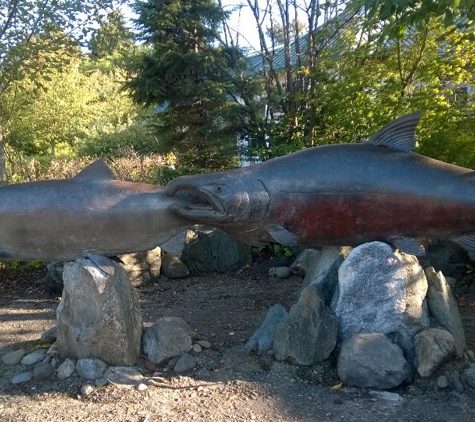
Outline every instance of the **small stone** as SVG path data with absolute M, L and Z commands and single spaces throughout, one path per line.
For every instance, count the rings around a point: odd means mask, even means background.
M 45 379 L 52 375 L 54 373 L 54 369 L 51 365 L 50 362 L 40 362 L 35 366 L 33 371 L 34 377 L 35 379 L 40 380 Z
M 267 312 L 264 320 L 261 325 L 248 341 L 245 346 L 246 350 L 251 351 L 255 351 L 260 355 L 266 353 L 270 350 L 272 350 L 276 332 L 277 326 L 287 318 L 288 313 L 284 306 L 280 304 L 274 304 Z
M 460 394 L 464 393 L 464 388 L 462 384 L 459 379 L 454 379 L 453 382 L 453 386 L 455 391 Z
M 94 387 L 92 385 L 88 384 L 87 384 L 81 387 L 81 393 L 83 396 L 87 396 L 91 394 L 94 390 Z
M 205 340 L 201 340 L 197 341 L 197 343 L 198 344 L 203 348 L 207 349 L 211 348 L 212 344 L 209 342 Z
M 415 359 L 414 363 L 418 372 L 421 377 L 427 377 L 433 374 L 436 370 L 439 367 L 451 357 L 455 351 L 455 340 L 452 334 L 446 330 L 438 328 L 431 328 L 422 331 L 416 335 L 414 340 L 415 354 Z
M 386 391 L 371 391 L 370 394 L 371 395 L 376 398 L 382 400 L 395 403 L 401 402 L 404 400 L 402 396 L 396 393 L 394 393 Z
M 25 355 L 25 353 L 26 353 L 24 349 L 18 349 L 20 350 L 13 351 L 6 354 L 2 357 L 2 360 L 5 365 L 9 366 L 13 366 L 19 364 L 22 359 Z
M 52 344 L 47 351 L 47 356 L 55 357 L 58 356 L 58 347 L 56 342 Z
M 398 346 L 390 341 L 386 336 L 380 333 L 367 333 L 356 333 L 350 336 L 343 342 L 338 360 L 338 374 L 340 379 L 344 384 L 363 388 L 388 389 L 393 388 L 399 385 L 407 379 L 411 369 L 404 356 L 402 349 Z
M 466 352 L 469 359 L 474 360 L 475 360 L 475 352 L 471 351 L 473 350 L 467 349 L 467 352 Z
M 183 373 L 191 370 L 195 367 L 196 363 L 196 358 L 191 355 L 187 353 L 185 353 L 179 358 L 174 367 L 174 372 L 179 373 Z
M 51 356 L 47 356 L 40 362 L 49 363 L 50 363 L 52 359 Z
M 170 254 L 165 254 L 162 258 L 162 262 L 161 273 L 166 277 L 170 279 L 178 279 L 188 277 L 190 274 L 190 272 L 186 265 L 183 262 L 180 257 Z
M 147 390 L 148 387 L 147 386 L 145 383 L 140 383 L 134 388 L 139 391 L 143 391 Z
M 305 275 L 309 268 L 312 264 L 321 254 L 321 250 L 317 249 L 306 249 L 300 252 L 294 261 L 290 266 L 292 273 L 301 276 L 305 276 Z
M 65 379 L 69 377 L 74 373 L 76 365 L 75 361 L 69 358 L 68 358 L 58 367 L 57 371 L 57 375 L 59 379 Z
M 27 355 L 22 358 L 21 363 L 24 365 L 33 365 L 41 361 L 46 357 L 46 353 L 47 353 L 46 349 L 38 349 Z
M 464 393 L 464 388 L 460 380 L 460 376 L 458 372 L 454 372 L 453 377 L 453 387 L 456 392 L 460 394 Z
M 449 381 L 447 377 L 443 375 L 442 375 L 437 378 L 437 386 L 442 389 L 447 388 L 449 385 Z
M 290 276 L 292 270 L 288 267 L 273 267 L 269 269 L 269 276 L 272 277 L 280 279 L 284 279 Z
M 141 373 L 136 368 L 130 367 L 111 367 L 105 372 L 104 376 L 109 382 L 113 384 L 130 385 L 136 385 L 143 382 L 143 377 Z
M 174 357 L 168 361 L 167 365 L 164 369 L 165 372 L 173 369 L 179 359 L 179 357 Z
M 94 383 L 96 387 L 102 387 L 108 384 L 108 380 L 106 378 L 102 377 L 95 380 Z
M 196 338 L 196 334 L 184 320 L 176 317 L 161 317 L 152 326 L 145 329 L 143 334 L 142 343 L 143 350 L 148 360 L 155 364 L 159 364 L 174 357 L 180 356 L 185 352 L 189 352 L 192 348 L 193 339 Z
M 192 345 L 192 351 L 195 353 L 201 353 L 202 351 L 202 346 L 196 343 Z
M 21 384 L 30 381 L 33 377 L 33 372 L 29 371 L 17 375 L 13 378 L 11 382 L 14 384 Z
M 456 285 L 457 281 L 454 277 L 452 277 L 446 276 L 445 278 L 450 287 L 452 288 Z
M 473 363 L 468 367 L 470 368 L 465 369 L 462 375 L 462 377 L 465 383 L 470 387 L 475 389 L 475 364 Z
M 57 326 L 55 325 L 47 330 L 42 334 L 41 339 L 40 338 L 41 343 L 49 343 L 51 344 L 55 342 L 57 337 Z
M 96 379 L 102 377 L 103 374 L 107 366 L 104 362 L 99 359 L 93 358 L 78 359 L 76 366 L 76 370 L 80 376 L 86 379 Z

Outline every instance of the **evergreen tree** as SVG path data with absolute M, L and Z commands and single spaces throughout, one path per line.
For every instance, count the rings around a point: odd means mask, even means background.
M 134 46 L 132 33 L 126 24 L 125 18 L 120 10 L 113 10 L 108 14 L 106 19 L 100 22 L 101 26 L 96 30 L 94 32 L 89 43 L 89 47 L 92 59 L 101 59 L 118 53 L 124 55 L 133 50 Z
M 252 95 L 250 91 L 255 84 L 244 84 L 241 68 L 243 61 L 239 51 L 220 42 L 220 29 L 226 15 L 214 0 L 148 0 L 135 3 L 143 39 L 149 47 L 138 59 L 133 70 L 133 77 L 128 84 L 136 101 L 143 104 L 157 106 L 151 119 L 165 152 L 176 151 L 180 163 L 193 171 L 199 171 L 204 169 L 217 170 L 237 165 L 237 136 L 245 127 L 251 108 L 247 106 Z

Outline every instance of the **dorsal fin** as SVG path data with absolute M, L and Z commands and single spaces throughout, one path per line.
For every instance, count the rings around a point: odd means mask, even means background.
M 98 159 L 86 167 L 77 174 L 74 178 L 87 179 L 115 179 L 114 174 L 104 161 L 103 159 Z
M 415 130 L 421 116 L 421 112 L 417 112 L 401 117 L 388 124 L 371 136 L 367 142 L 375 145 L 382 146 L 399 151 L 406 152 L 412 151 L 415 147 Z

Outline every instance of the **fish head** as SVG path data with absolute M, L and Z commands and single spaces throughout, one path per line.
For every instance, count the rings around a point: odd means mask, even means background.
M 248 224 L 257 223 L 263 220 L 269 207 L 270 197 L 263 183 L 258 179 L 240 170 L 233 171 L 180 177 L 170 182 L 166 187 L 166 193 L 182 200 L 172 205 L 171 210 L 180 216 L 196 222 L 224 228 L 229 225 L 243 223 Z

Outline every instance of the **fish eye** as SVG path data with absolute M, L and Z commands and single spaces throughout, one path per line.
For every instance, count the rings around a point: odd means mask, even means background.
M 226 192 L 226 186 L 224 185 L 217 185 L 215 189 L 215 192 L 218 194 L 222 194 Z

